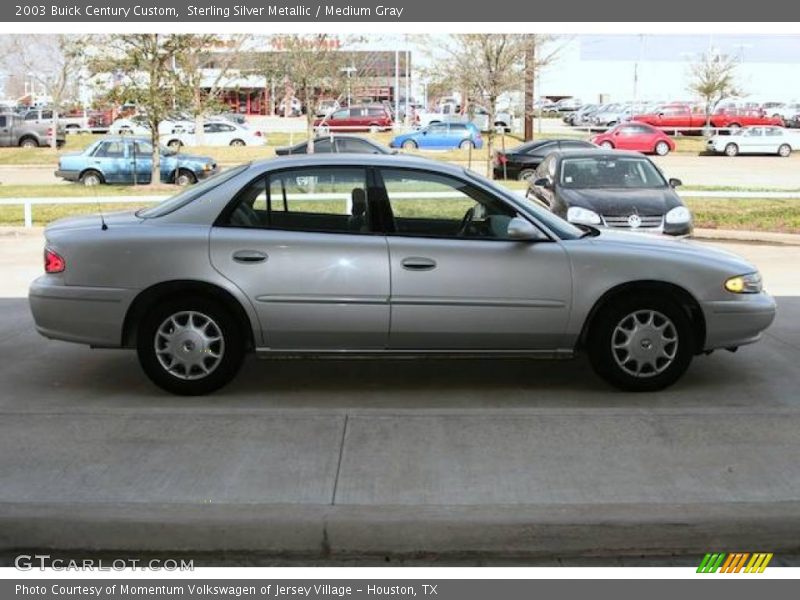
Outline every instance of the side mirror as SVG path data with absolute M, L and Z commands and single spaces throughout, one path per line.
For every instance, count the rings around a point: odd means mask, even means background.
M 510 220 L 507 227 L 507 234 L 509 239 L 514 240 L 543 240 L 547 239 L 540 230 L 528 221 L 520 217 L 515 217 Z
M 539 187 L 546 188 L 548 189 L 552 187 L 551 181 L 547 178 L 538 178 L 533 181 L 533 186 L 535 187 Z
M 682 185 L 682 181 L 680 179 L 674 178 L 670 178 L 668 182 L 671 187 L 674 188 L 678 187 Z

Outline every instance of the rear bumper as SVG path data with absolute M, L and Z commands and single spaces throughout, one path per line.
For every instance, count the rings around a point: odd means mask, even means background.
M 758 341 L 763 333 L 774 320 L 776 313 L 776 304 L 773 298 L 764 292 L 757 294 L 742 294 L 731 300 L 705 302 L 702 306 L 706 322 L 706 340 L 704 350 L 710 350 L 720 348 L 736 347 Z
M 68 181 L 78 181 L 80 172 L 78 171 L 62 170 L 60 169 L 55 171 L 55 176 L 64 179 Z
M 80 343 L 102 347 L 121 347 L 123 322 L 128 308 L 136 292 L 132 290 L 116 288 L 66 286 L 57 275 L 44 275 L 34 280 L 29 289 L 29 303 L 38 332 L 47 338 Z

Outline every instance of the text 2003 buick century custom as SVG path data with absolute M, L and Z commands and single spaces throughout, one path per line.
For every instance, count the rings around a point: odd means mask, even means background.
M 374 155 L 305 155 L 264 161 L 230 169 L 151 208 L 126 214 L 70 218 L 56 222 L 46 229 L 45 274 L 31 284 L 29 299 L 38 330 L 47 337 L 105 347 L 135 347 L 146 374 L 163 389 L 182 394 L 206 394 L 232 379 L 249 349 L 261 355 L 412 355 L 417 354 L 566 357 L 585 350 L 598 374 L 625 390 L 661 389 L 679 379 L 696 353 L 755 342 L 775 317 L 775 303 L 763 290 L 757 269 L 736 256 L 684 242 L 575 226 L 483 178 L 459 168 L 421 159 Z

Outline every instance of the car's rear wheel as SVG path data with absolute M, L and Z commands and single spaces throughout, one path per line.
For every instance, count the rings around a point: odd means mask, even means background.
M 88 170 L 83 173 L 80 178 L 80 182 L 85 186 L 89 187 L 99 185 L 103 183 L 102 175 L 98 172 L 93 170 Z
M 179 186 L 185 186 L 193 184 L 197 182 L 197 177 L 191 171 L 184 169 L 180 169 L 175 178 L 175 184 Z
M 612 142 L 608 141 L 604 141 L 599 144 L 600 148 L 609 149 L 613 149 L 614 147 Z
M 628 391 L 651 391 L 665 388 L 679 379 L 690 365 L 694 352 L 694 343 L 690 319 L 680 306 L 668 298 L 649 295 L 637 295 L 607 303 L 596 315 L 590 327 L 587 345 L 590 361 L 597 374 L 616 387 Z
M 377 124 L 373 124 L 369 126 L 369 131 L 374 134 L 380 132 L 380 126 L 377 125 Z
M 241 366 L 245 351 L 245 339 L 234 317 L 218 302 L 209 299 L 188 297 L 175 299 L 157 305 L 144 316 L 137 331 L 137 352 L 140 363 L 145 373 L 156 385 L 169 392 L 181 395 L 202 395 L 217 390 L 232 380 Z
M 401 146 L 403 150 L 413 150 L 418 148 L 417 143 L 413 140 L 408 139 L 404 141 Z
M 33 138 L 27 137 L 29 138 L 24 138 L 20 143 L 20 147 L 25 148 L 37 148 L 39 145 L 37 141 Z
M 531 181 L 534 177 L 536 172 L 535 169 L 523 169 L 518 176 L 519 181 Z
M 246 145 L 244 141 L 240 139 L 235 139 L 231 141 L 229 145 L 232 146 L 237 147 L 241 147 Z
M 787 144 L 782 144 L 778 149 L 778 155 L 782 157 L 788 157 L 790 156 L 792 151 L 791 147 Z
M 172 149 L 177 149 L 181 148 L 182 144 L 182 142 L 181 141 L 177 139 L 173 139 L 168 142 L 167 147 L 171 148 Z
M 670 150 L 669 144 L 664 141 L 659 141 L 655 146 L 655 153 L 659 156 L 664 156 L 668 154 Z
M 459 145 L 459 149 L 466 150 L 474 148 L 474 143 L 470 140 L 462 140 Z
M 730 157 L 734 157 L 738 155 L 739 151 L 738 145 L 734 143 L 730 143 L 725 146 L 725 154 Z

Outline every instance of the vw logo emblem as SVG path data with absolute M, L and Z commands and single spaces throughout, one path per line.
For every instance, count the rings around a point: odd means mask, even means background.
M 641 226 L 641 219 L 638 214 L 633 214 L 628 217 L 628 223 L 631 228 L 637 228 Z

